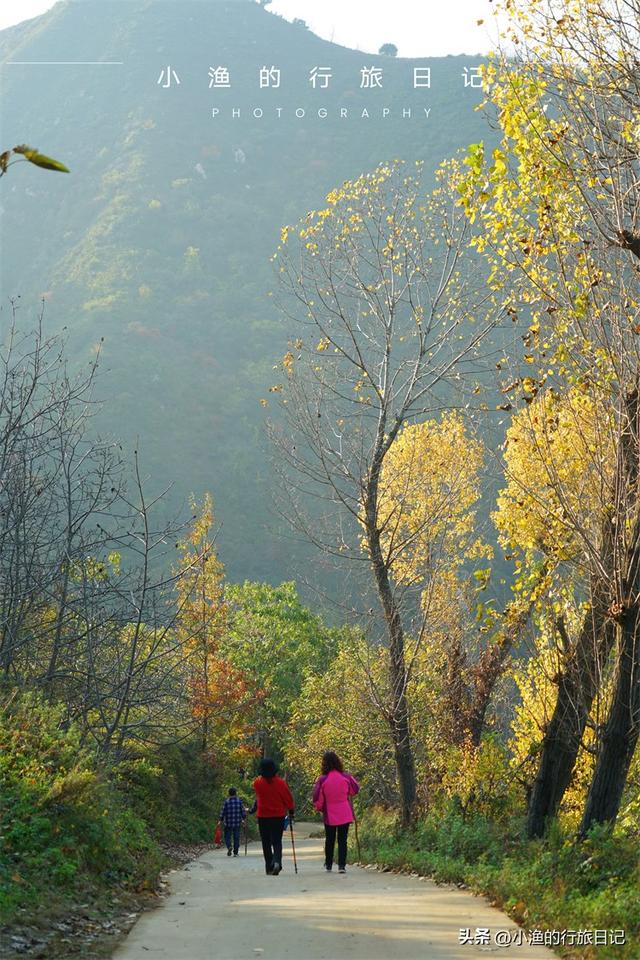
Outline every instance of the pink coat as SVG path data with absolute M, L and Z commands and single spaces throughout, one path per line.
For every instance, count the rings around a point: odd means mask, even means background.
M 359 792 L 359 785 L 355 778 L 347 773 L 342 773 L 333 769 L 329 774 L 321 776 L 316 782 L 313 791 L 313 800 L 315 808 L 323 813 L 325 825 L 336 826 L 353 822 L 354 818 L 349 798 Z

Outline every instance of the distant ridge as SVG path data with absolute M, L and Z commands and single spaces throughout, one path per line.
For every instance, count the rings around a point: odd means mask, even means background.
M 430 170 L 459 147 L 486 136 L 484 120 L 474 109 L 482 91 L 463 87 L 463 70 L 478 64 L 478 58 L 453 57 L 412 60 L 358 53 L 321 39 L 249 0 L 82 1 L 59 3 L 43 16 L 0 32 L 3 90 L 1 130 L 5 148 L 26 141 L 67 163 L 72 175 L 54 179 L 17 165 L 1 183 L 2 298 L 21 294 L 21 322 L 28 324 L 44 294 L 49 328 L 69 327 L 70 349 L 77 363 L 90 356 L 101 336 L 105 338 L 100 393 L 108 399 L 100 425 L 131 443 L 139 436 L 143 460 L 158 489 L 173 479 L 175 503 L 210 489 L 223 524 L 219 544 L 230 577 L 276 580 L 291 576 L 292 546 L 267 529 L 270 479 L 265 461 L 260 400 L 271 382 L 273 364 L 286 348 L 287 332 L 268 295 L 274 284 L 270 261 L 281 227 L 321 204 L 328 189 L 392 157 L 422 158 Z M 16 61 L 122 61 L 122 66 L 48 66 L 7 64 Z M 362 67 L 383 67 L 382 89 L 360 89 Z M 281 68 L 281 87 L 259 89 L 258 78 L 261 66 Z M 322 65 L 332 70 L 328 89 L 311 88 L 308 71 Z M 228 68 L 231 87 L 209 87 L 209 67 Z M 413 67 L 430 66 L 431 88 L 413 89 Z M 160 73 L 172 69 L 181 80 L 164 88 Z

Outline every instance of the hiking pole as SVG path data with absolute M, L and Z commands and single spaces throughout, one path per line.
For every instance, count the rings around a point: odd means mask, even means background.
M 358 858 L 358 862 L 362 863 L 361 862 L 361 851 L 358 830 L 358 822 L 354 807 L 351 801 L 351 806 L 352 812 L 354 819 L 354 825 Z
M 294 836 L 293 825 L 292 819 L 290 817 L 289 822 L 291 837 L 293 856 L 295 872 L 297 874 L 298 872 L 296 856 Z
M 244 836 L 245 841 L 244 846 L 244 855 L 247 856 L 248 831 L 248 824 L 246 819 L 245 817 L 244 826 L 244 830 L 245 838 Z
M 362 861 L 360 844 L 358 830 L 358 822 L 354 811 L 354 823 L 356 842 L 357 849 L 358 855 L 358 862 L 361 863 Z

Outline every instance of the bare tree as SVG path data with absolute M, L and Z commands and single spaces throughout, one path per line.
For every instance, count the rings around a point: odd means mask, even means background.
M 72 376 L 67 371 L 64 339 L 43 337 L 42 316 L 35 331 L 20 333 L 16 302 L 12 303 L 0 360 L 0 665 L 6 680 L 39 687 L 52 699 L 65 704 L 67 720 L 79 721 L 85 737 L 105 752 L 122 753 L 136 743 L 179 740 L 189 736 L 197 725 L 189 709 L 188 685 L 195 638 L 177 622 L 190 591 L 176 591 L 176 582 L 190 571 L 189 563 L 173 573 L 177 545 L 185 521 L 166 519 L 165 490 L 150 498 L 136 452 L 131 472 L 116 440 L 98 438 L 93 428 L 97 357 L 85 371 Z M 202 559 L 194 552 L 193 565 Z
M 397 767 L 403 822 L 410 821 L 416 793 L 415 770 L 407 693 L 412 660 L 406 649 L 408 631 L 421 616 L 415 592 L 422 579 L 400 573 L 399 559 L 424 530 L 410 531 L 402 522 L 404 510 L 385 507 L 385 463 L 403 428 L 460 401 L 464 372 L 476 370 L 480 362 L 479 347 L 495 323 L 488 292 L 466 260 L 469 226 L 448 190 L 444 170 L 440 186 L 432 196 L 424 196 L 419 174 L 398 161 L 386 164 L 329 194 L 326 209 L 308 214 L 296 227 L 284 228 L 276 260 L 286 296 L 283 307 L 300 331 L 282 361 L 283 382 L 271 388 L 281 395 L 282 419 L 270 426 L 282 474 L 281 489 L 287 493 L 286 515 L 299 531 L 324 552 L 362 568 L 377 595 L 384 625 L 379 635 L 388 647 L 389 697 L 381 707 L 389 723 Z M 411 643 L 422 635 L 419 624 Z
M 18 303 L 14 299 L 9 306 L 9 317 L 0 354 L 0 664 L 5 676 L 12 671 L 15 657 L 21 645 L 22 628 L 46 584 L 59 574 L 46 555 L 55 539 L 53 518 L 58 512 L 60 464 L 52 454 L 65 431 L 61 426 L 72 413 L 90 406 L 96 364 L 92 363 L 87 371 L 70 378 L 65 367 L 63 341 L 56 337 L 44 338 L 41 315 L 35 331 L 20 333 L 17 322 Z M 43 522 L 46 516 L 52 523 Z

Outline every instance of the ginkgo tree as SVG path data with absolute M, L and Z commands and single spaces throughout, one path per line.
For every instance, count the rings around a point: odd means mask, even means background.
M 564 394 L 550 389 L 521 409 L 514 417 L 507 431 L 504 446 L 505 485 L 499 493 L 494 519 L 506 549 L 517 553 L 527 564 L 543 554 L 556 565 L 581 562 L 580 529 L 595 539 L 612 485 L 614 462 L 615 425 L 610 409 L 596 403 L 592 392 L 575 388 Z
M 379 625 L 374 617 L 373 634 L 387 646 L 388 694 L 384 708 L 394 750 L 403 822 L 410 821 L 416 793 L 415 766 L 407 692 L 411 663 L 405 639 L 420 603 L 415 573 L 406 580 L 397 559 L 417 546 L 424 523 L 416 513 L 417 529 L 412 532 L 408 511 L 400 511 L 407 522 L 392 530 L 399 511 L 385 498 L 393 473 L 387 462 L 406 426 L 424 420 L 462 398 L 466 371 L 478 368 L 485 339 L 500 315 L 491 309 L 491 296 L 474 266 L 468 240 L 471 230 L 464 212 L 455 206 L 445 168 L 433 193 L 424 191 L 421 167 L 394 160 L 330 192 L 322 209 L 308 213 L 297 225 L 283 227 L 275 261 L 281 283 L 283 310 L 297 331 L 280 365 L 282 380 L 271 389 L 280 399 L 280 414 L 270 427 L 286 499 L 283 509 L 294 526 L 323 551 L 366 575 L 361 595 L 376 593 L 381 614 Z M 401 479 L 394 496 L 399 503 L 403 499 Z
M 438 418 L 408 424 L 398 434 L 385 459 L 380 479 L 379 516 L 382 549 L 389 558 L 394 581 L 407 587 L 421 585 L 425 602 L 427 586 L 438 574 L 457 570 L 469 559 L 490 555 L 490 549 L 476 536 L 476 508 L 480 495 L 480 473 L 485 459 L 482 442 L 469 434 L 462 416 L 454 410 Z

